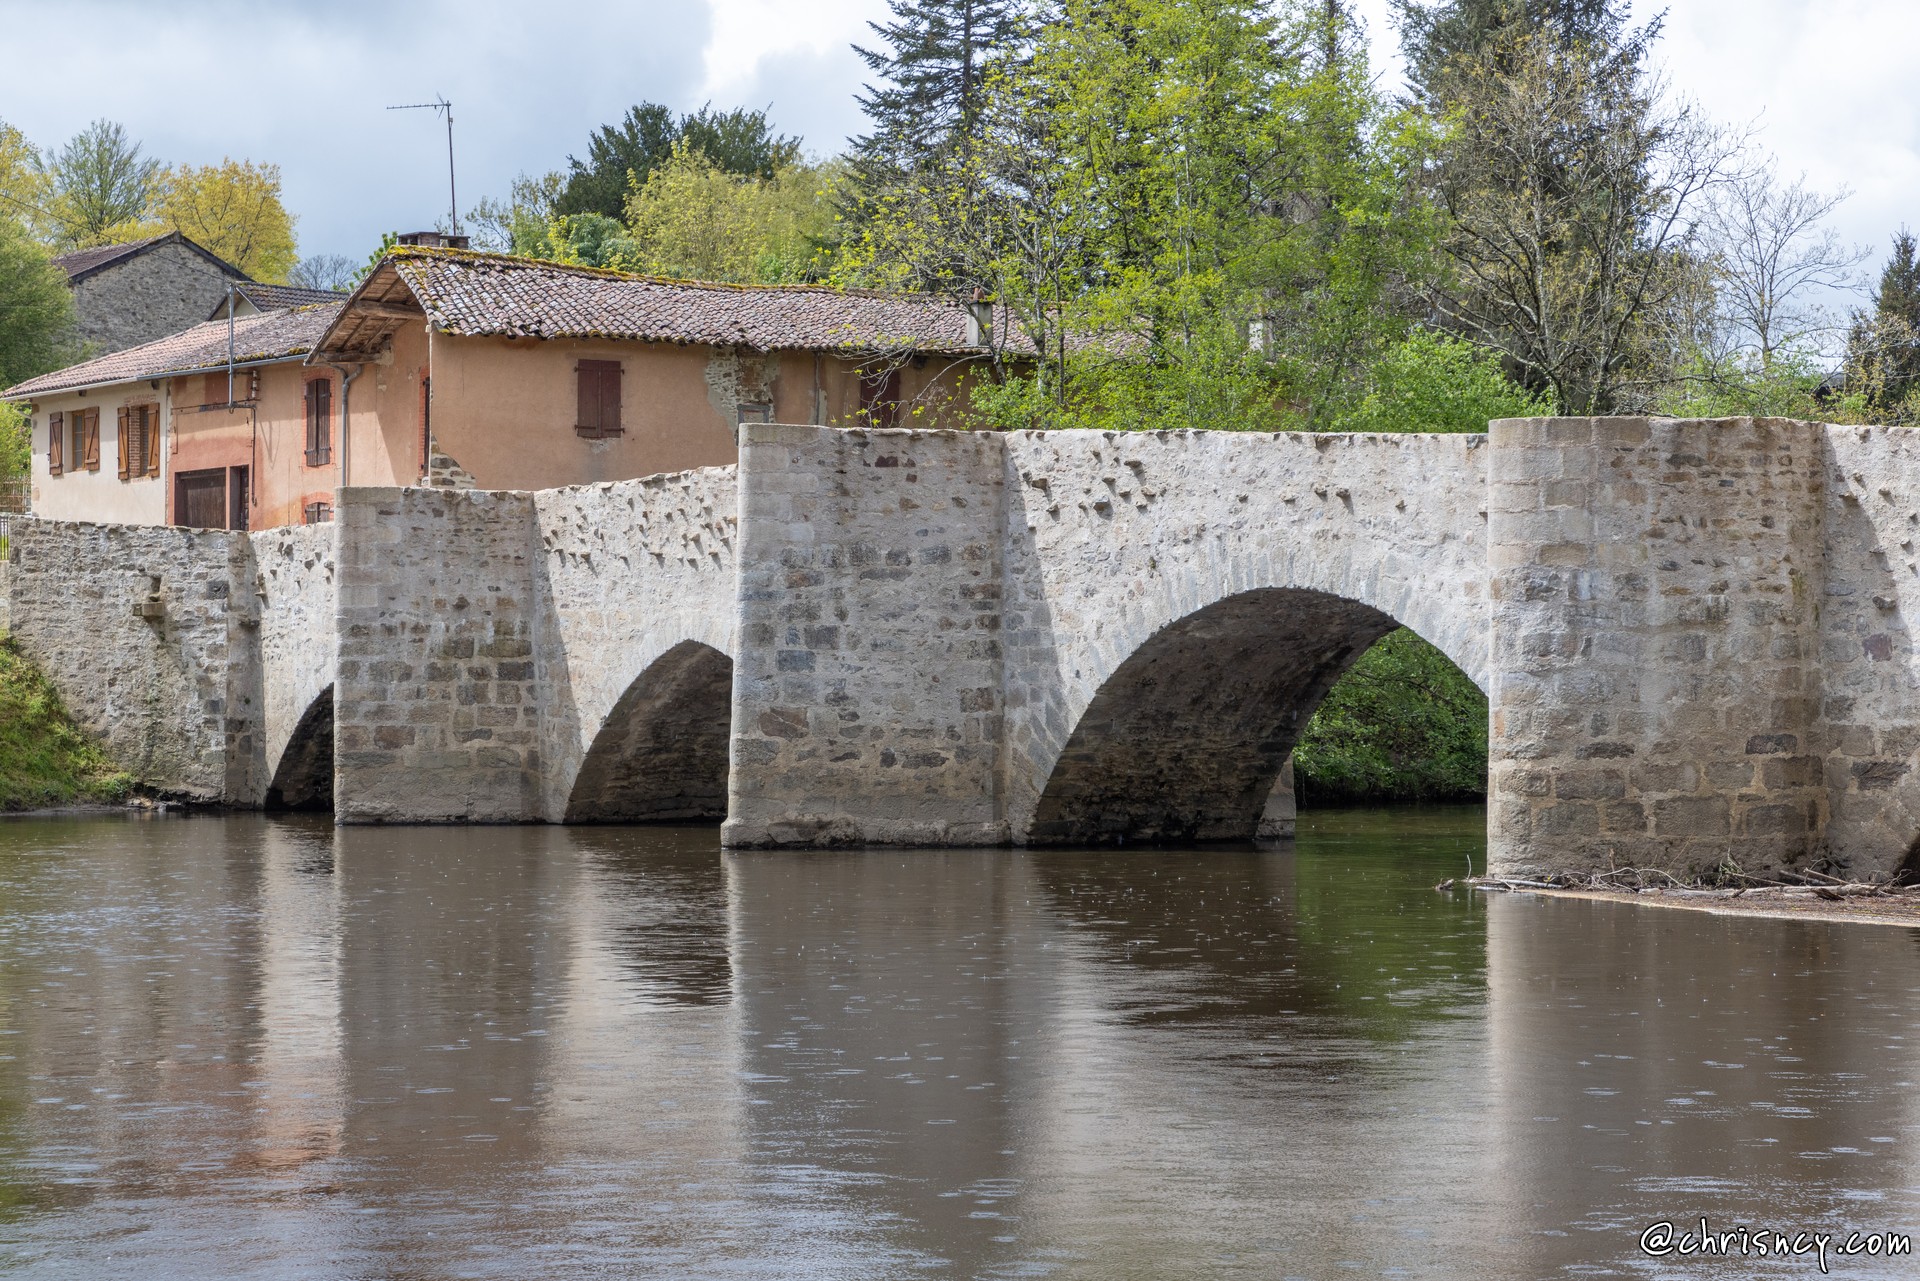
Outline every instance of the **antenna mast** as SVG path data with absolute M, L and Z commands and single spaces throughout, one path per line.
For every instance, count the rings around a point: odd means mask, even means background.
M 450 225 L 452 234 L 459 234 L 460 229 L 457 208 L 453 139 L 453 118 L 451 110 L 451 102 L 442 95 L 437 95 L 434 102 L 388 106 L 387 110 L 429 109 L 444 115 L 446 120 L 449 170 Z

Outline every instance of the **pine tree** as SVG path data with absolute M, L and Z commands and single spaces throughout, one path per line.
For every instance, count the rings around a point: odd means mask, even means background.
M 589 138 L 588 159 L 568 158 L 570 171 L 565 186 L 552 206 L 555 213 L 569 215 L 592 213 L 618 219 L 623 216 L 630 175 L 635 185 L 643 185 L 652 170 L 670 159 L 676 143 L 684 141 L 724 172 L 767 178 L 800 158 L 800 140 L 775 134 L 764 110 L 735 109 L 717 113 L 708 105 L 676 119 L 668 107 L 647 101 L 629 109 L 619 126 L 603 125 Z
M 892 22 L 868 24 L 884 42 L 883 49 L 854 48 L 882 82 L 865 86 L 857 101 L 875 125 L 873 131 L 856 142 L 855 153 L 863 171 L 910 172 L 923 167 L 959 138 L 973 137 L 979 125 L 986 74 L 994 60 L 1019 46 L 1028 15 L 1026 0 L 890 0 Z
M 1476 55 L 1522 34 L 1545 31 L 1564 43 L 1581 43 L 1613 51 L 1618 61 L 1637 66 L 1659 33 L 1662 19 L 1658 16 L 1637 32 L 1628 28 L 1628 0 L 1392 0 L 1410 83 L 1417 99 L 1432 105 L 1450 98 L 1447 76 L 1461 58 Z
M 1864 390 L 1871 405 L 1885 415 L 1907 422 L 1920 407 L 1920 403 L 1907 403 L 1920 393 L 1920 249 L 1913 234 L 1904 229 L 1894 238 L 1893 250 L 1882 272 L 1872 314 L 1857 314 L 1850 337 L 1850 380 Z

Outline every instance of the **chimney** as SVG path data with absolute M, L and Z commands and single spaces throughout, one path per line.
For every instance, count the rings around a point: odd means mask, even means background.
M 991 303 L 985 299 L 982 291 L 977 286 L 973 291 L 972 298 L 965 304 L 967 310 L 966 345 L 973 347 L 983 347 L 992 344 L 992 312 Z
M 457 249 L 466 249 L 470 247 L 470 237 L 464 234 L 453 234 L 436 231 L 423 231 L 402 234 L 397 237 L 397 244 L 406 246 L 431 247 Z

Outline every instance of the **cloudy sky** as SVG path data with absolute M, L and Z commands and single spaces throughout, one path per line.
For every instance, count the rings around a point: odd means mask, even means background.
M 453 101 L 461 211 L 482 195 L 503 194 L 515 173 L 560 167 L 596 124 L 618 118 L 631 102 L 770 106 L 777 125 L 827 153 L 862 125 L 853 97 L 865 70 L 848 48 L 886 8 L 885 0 L 635 0 L 548 7 L 480 0 L 281 6 L 226 0 L 0 2 L 10 56 L 0 88 L 0 115 L 42 145 L 57 144 L 98 115 L 122 121 L 151 153 L 169 161 L 212 162 L 227 156 L 280 163 L 303 253 L 367 254 L 383 230 L 429 227 L 446 209 L 445 131 L 430 112 L 386 112 L 385 106 L 445 96 Z M 1920 78 L 1911 74 L 1920 10 L 1911 0 L 1671 0 L 1661 56 L 1675 85 L 1727 122 L 1754 122 L 1787 173 L 1855 192 L 1836 218 L 1842 232 L 1882 256 L 1889 234 L 1905 223 L 1920 226 Z M 1360 0 L 1384 79 L 1398 83 L 1385 0 Z

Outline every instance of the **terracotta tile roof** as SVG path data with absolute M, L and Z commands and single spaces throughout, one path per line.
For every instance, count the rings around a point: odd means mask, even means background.
M 240 281 L 248 280 L 244 273 L 177 231 L 132 242 L 89 248 L 54 257 L 52 261 L 67 273 L 71 285 L 113 264 L 166 243 L 179 242 L 224 273 Z
M 345 292 L 322 289 L 254 282 L 236 282 L 236 292 L 244 296 L 262 311 L 339 302 L 349 296 Z
M 0 393 L 0 399 L 17 399 L 224 367 L 229 358 L 227 321 L 207 322 L 147 344 L 111 354 L 30 379 Z M 302 358 L 338 316 L 341 304 L 335 303 L 239 317 L 233 324 L 233 358 L 237 364 Z
M 967 310 L 951 299 L 927 294 L 890 294 L 812 286 L 751 286 L 647 277 L 471 251 L 403 247 L 392 252 L 350 301 L 338 327 L 321 345 L 327 350 L 349 350 L 375 341 L 385 326 L 361 322 L 355 307 L 363 301 L 388 311 L 409 294 L 438 331 L 456 335 L 617 339 L 689 344 L 860 352 L 913 351 L 967 355 L 984 353 L 984 347 L 968 344 Z

